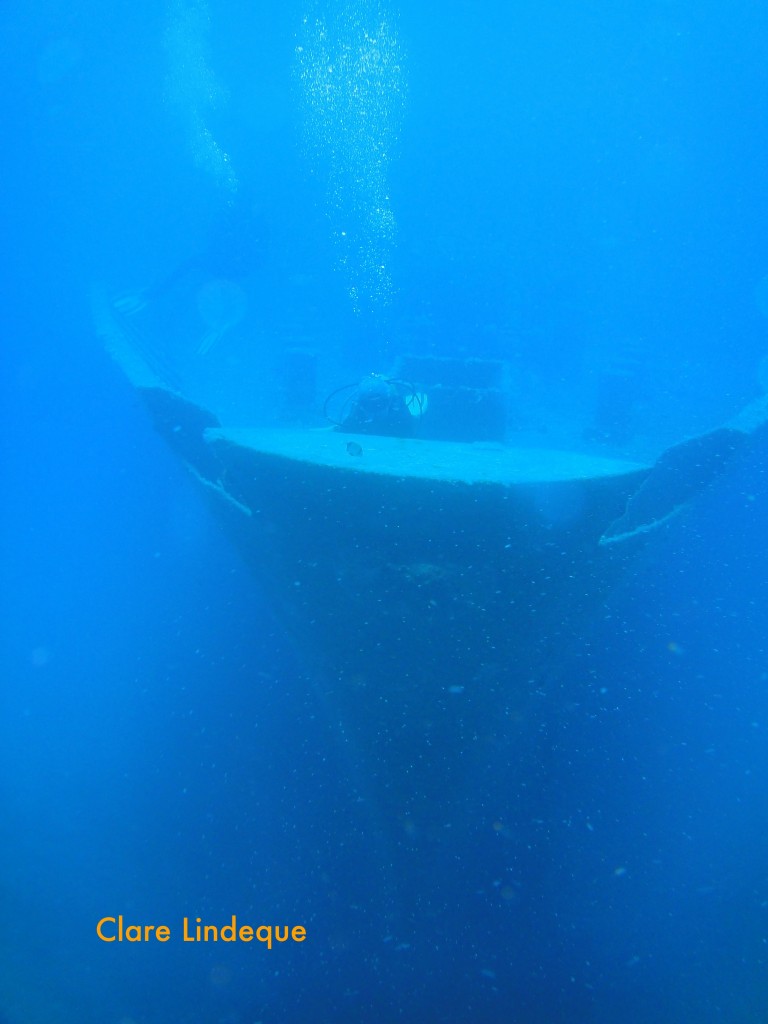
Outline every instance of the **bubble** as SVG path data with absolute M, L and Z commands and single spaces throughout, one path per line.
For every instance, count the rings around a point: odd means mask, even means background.
M 399 137 L 406 90 L 402 53 L 394 21 L 377 0 L 342 5 L 334 15 L 305 15 L 295 55 L 295 68 L 303 98 L 306 144 L 315 172 L 326 179 L 326 199 L 339 266 L 345 273 L 352 309 L 373 308 L 390 303 L 394 291 L 389 266 L 396 235 L 396 221 L 389 201 L 388 172 L 392 154 Z
M 225 104 L 228 96 L 209 64 L 208 41 L 210 18 L 206 0 L 169 0 L 165 37 L 167 68 L 165 90 L 167 103 L 176 111 L 184 126 L 188 144 L 194 163 L 220 186 L 232 193 L 238 190 L 238 181 L 228 155 L 215 138 L 209 126 L 209 119 L 212 113 Z

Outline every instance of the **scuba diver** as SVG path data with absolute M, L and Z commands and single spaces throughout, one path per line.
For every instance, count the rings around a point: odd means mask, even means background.
M 192 305 L 196 309 L 203 333 L 198 339 L 197 352 L 201 356 L 245 318 L 248 307 L 248 277 L 264 264 L 268 233 L 263 216 L 251 203 L 241 200 L 230 204 L 213 226 L 203 246 L 174 267 L 169 273 L 147 288 L 120 296 L 113 301 L 114 310 L 126 318 L 156 310 L 162 315 L 164 305 L 176 310 Z
M 358 384 L 345 386 L 333 392 L 326 400 L 324 408 L 326 417 L 334 423 L 335 429 L 343 432 L 398 437 L 413 437 L 418 423 L 426 407 L 426 397 L 415 390 L 413 386 L 402 381 L 372 372 Z M 343 392 L 351 392 L 342 405 L 339 419 L 335 420 L 328 413 L 328 404 Z

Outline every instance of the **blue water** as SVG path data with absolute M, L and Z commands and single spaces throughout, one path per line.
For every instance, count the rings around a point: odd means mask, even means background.
M 366 73 L 404 86 L 395 105 L 369 101 L 368 122 L 391 131 L 385 182 L 375 180 L 368 135 L 342 152 L 325 150 L 295 66 L 305 9 L 298 3 L 208 2 L 159 4 L 11 3 L 3 5 L 3 246 L 0 816 L 0 1021 L 221 1024 L 309 1020 L 757 1024 L 768 1016 L 767 589 L 765 439 L 641 554 L 529 712 L 526 732 L 476 793 L 477 828 L 441 845 L 433 866 L 387 842 L 359 799 L 366 786 L 321 698 L 323 676 L 295 647 L 253 573 L 247 570 L 94 333 L 88 298 L 95 283 L 116 294 L 152 286 L 204 246 L 233 205 L 245 200 L 259 219 L 245 319 L 181 370 L 227 412 L 260 421 L 285 347 L 318 352 L 323 386 L 339 386 L 406 353 L 502 358 L 510 363 L 515 424 L 525 436 L 604 453 L 651 457 L 667 444 L 721 423 L 760 393 L 768 304 L 768 14 L 756 3 L 588 2 L 381 7 L 403 68 Z M 245 923 L 305 924 L 308 941 L 288 948 L 99 943 L 94 923 L 108 914 L 177 928 L 184 914 L 222 923 L 234 913 Z M 377 16 L 376 4 L 314 6 L 336 37 Z M 397 231 L 366 217 L 369 200 L 392 209 Z M 386 261 L 386 280 L 364 264 L 371 248 Z M 344 224 L 362 249 L 338 238 Z

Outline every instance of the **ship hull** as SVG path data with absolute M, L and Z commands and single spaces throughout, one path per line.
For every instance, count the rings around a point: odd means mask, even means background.
M 197 406 L 162 388 L 141 388 L 159 429 L 189 466 L 221 522 L 252 569 L 317 680 L 324 707 L 349 748 L 354 765 L 365 765 L 364 797 L 375 802 L 376 814 L 405 838 L 439 828 L 457 806 L 468 779 L 491 764 L 524 727 L 532 696 L 550 681 L 572 650 L 624 565 L 623 554 L 600 546 L 598 539 L 648 473 L 643 467 L 564 453 L 345 435 L 334 431 L 225 430 Z

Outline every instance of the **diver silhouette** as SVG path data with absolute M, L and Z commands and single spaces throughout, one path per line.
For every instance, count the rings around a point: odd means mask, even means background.
M 264 265 L 268 238 L 267 221 L 257 207 L 242 199 L 227 205 L 220 218 L 214 223 L 204 244 L 175 266 L 168 273 L 146 288 L 119 296 L 113 303 L 115 310 L 124 316 L 132 317 L 167 301 L 194 303 L 202 323 L 202 333 L 197 346 L 197 354 L 204 354 L 245 318 L 248 308 L 248 277 Z

